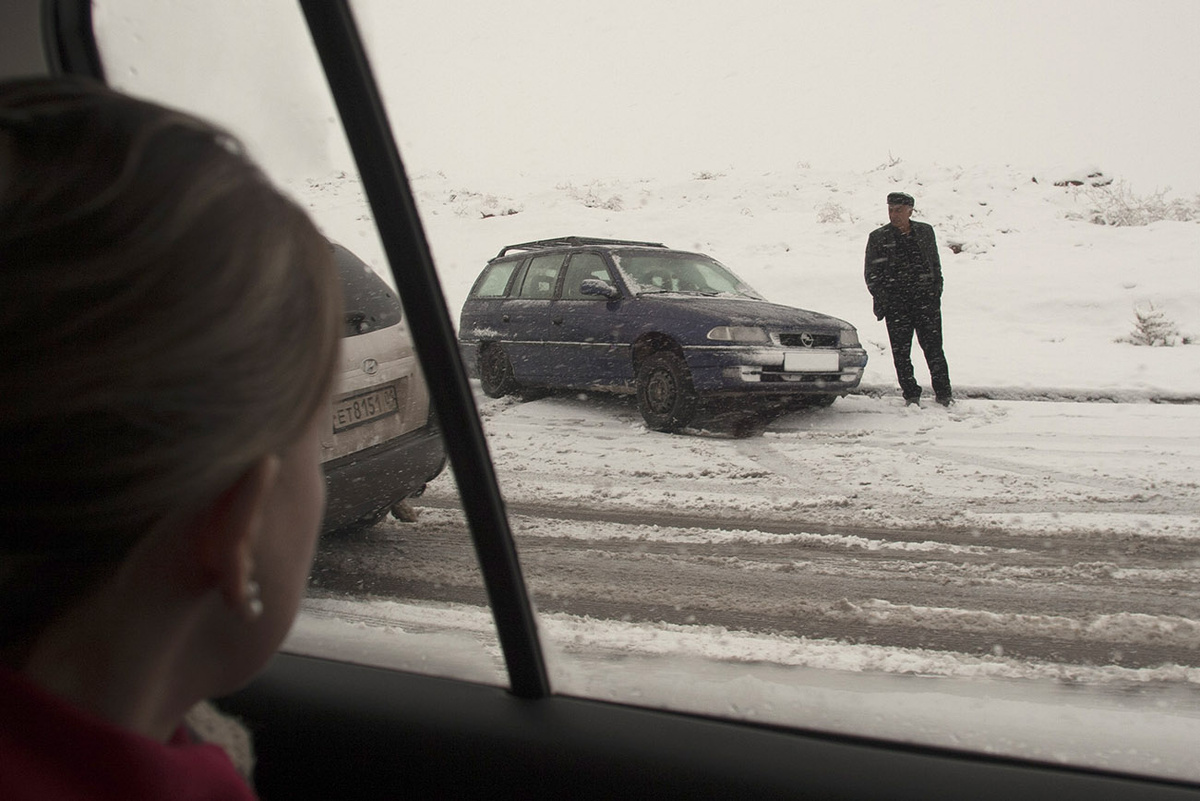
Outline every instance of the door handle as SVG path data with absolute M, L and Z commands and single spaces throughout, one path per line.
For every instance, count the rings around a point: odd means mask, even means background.
M 503 314 L 501 320 L 506 323 L 510 322 L 510 316 L 507 314 Z

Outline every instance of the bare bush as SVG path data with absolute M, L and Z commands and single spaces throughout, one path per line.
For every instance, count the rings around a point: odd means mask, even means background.
M 1161 347 L 1171 347 L 1180 343 L 1181 338 L 1178 326 L 1166 316 L 1164 312 L 1150 302 L 1145 308 L 1134 307 L 1135 318 L 1133 331 L 1126 337 L 1118 339 L 1118 341 L 1140 346 Z M 1189 340 L 1183 337 L 1182 342 L 1186 345 Z
M 872 172 L 877 172 L 885 171 L 900 164 L 903 160 L 899 157 L 895 156 L 889 151 L 887 160 L 873 169 Z
M 843 223 L 849 219 L 852 223 L 855 219 L 845 208 L 842 204 L 832 201 L 828 201 L 817 208 L 817 222 L 824 224 Z
M 1096 224 L 1116 226 L 1142 226 L 1165 220 L 1186 222 L 1200 219 L 1200 196 L 1190 201 L 1182 199 L 1165 197 L 1168 190 L 1161 190 L 1149 195 L 1141 196 L 1134 194 L 1124 181 L 1104 186 L 1090 187 L 1081 191 L 1081 195 L 1086 199 L 1090 207 L 1088 213 L 1090 221 Z
M 479 216 L 484 219 L 494 217 L 515 215 L 521 213 L 523 206 L 509 198 L 462 189 L 449 191 L 445 196 L 445 201 L 456 216 L 463 217 Z
M 571 183 L 561 184 L 557 187 L 564 191 L 571 197 L 588 208 L 599 208 L 614 211 L 622 211 L 625 203 L 619 195 L 610 195 L 606 200 L 603 196 L 605 188 L 602 182 L 595 181 L 582 190 Z

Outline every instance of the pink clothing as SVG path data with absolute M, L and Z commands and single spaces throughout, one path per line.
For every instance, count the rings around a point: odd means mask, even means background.
M 182 726 L 166 744 L 117 727 L 50 694 L 11 669 L 0 667 L 0 797 L 8 801 L 87 800 L 107 799 L 133 801 L 154 799 L 252 801 L 256 798 L 220 746 L 193 742 Z

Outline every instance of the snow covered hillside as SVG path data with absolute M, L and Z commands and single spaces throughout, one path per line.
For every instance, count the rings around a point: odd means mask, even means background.
M 1180 339 L 1200 337 L 1200 228 L 1196 201 L 1179 201 L 1194 212 L 1191 222 L 1164 221 L 1133 228 L 1090 223 L 1095 211 L 1127 188 L 1119 181 L 1098 188 L 1089 168 L 1042 174 L 1007 166 L 962 168 L 901 162 L 858 173 L 822 171 L 801 166 L 760 174 L 714 172 L 639 181 L 605 180 L 500 187 L 463 186 L 439 173 L 414 176 L 413 184 L 451 313 L 455 318 L 470 286 L 485 262 L 505 244 L 566 235 L 594 236 L 659 241 L 673 247 L 707 252 L 734 270 L 771 300 L 833 314 L 856 324 L 871 357 L 863 385 L 888 390 L 895 386 L 883 323 L 875 321 L 863 280 L 863 253 L 868 232 L 886 221 L 885 193 L 901 189 L 917 197 L 916 218 L 933 224 L 938 235 L 946 281 L 943 308 L 947 354 L 956 391 L 1000 397 L 1051 395 L 1060 392 L 1127 399 L 1200 397 L 1200 346 L 1137 347 L 1122 341 L 1133 332 L 1136 310 L 1156 308 L 1179 329 Z M 292 187 L 337 237 L 377 267 L 384 263 L 367 219 L 361 216 L 356 180 L 344 177 Z M 1067 180 L 1084 181 L 1082 186 L 1056 186 Z

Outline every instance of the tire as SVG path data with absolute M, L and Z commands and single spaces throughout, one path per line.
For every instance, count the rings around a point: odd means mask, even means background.
M 698 400 L 687 365 L 682 358 L 671 352 L 661 351 L 648 356 L 638 370 L 636 383 L 638 406 L 647 426 L 653 430 L 667 432 L 675 432 L 689 425 L 695 415 L 698 404 Z
M 499 398 L 517 391 L 520 387 L 515 379 L 511 362 L 501 346 L 493 343 L 482 347 L 479 354 L 479 370 L 482 390 L 488 397 Z

